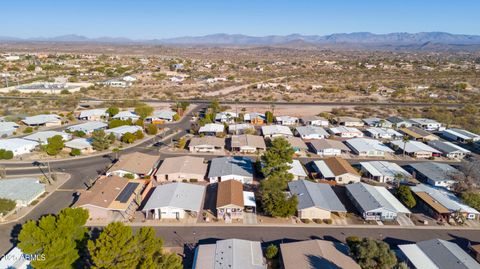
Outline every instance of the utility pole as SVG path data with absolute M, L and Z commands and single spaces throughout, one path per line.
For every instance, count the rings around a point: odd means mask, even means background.
M 4 166 L 0 166 L 0 179 L 2 179 L 6 178 L 6 168 Z

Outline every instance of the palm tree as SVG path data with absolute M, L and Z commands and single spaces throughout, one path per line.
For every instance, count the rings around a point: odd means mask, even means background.
M 410 139 L 406 136 L 403 136 L 402 140 L 404 144 L 403 149 L 403 156 L 405 156 L 406 150 L 406 145 L 409 140 Z

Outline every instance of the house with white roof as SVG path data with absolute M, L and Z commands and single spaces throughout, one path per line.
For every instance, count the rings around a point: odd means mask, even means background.
M 15 269 L 30 269 L 31 267 L 30 262 L 31 262 L 28 256 L 23 253 L 21 249 L 17 247 L 14 247 L 14 248 L 0 258 L 0 268 Z
M 365 130 L 367 135 L 367 136 L 371 137 L 375 139 L 384 139 L 388 140 L 395 139 L 399 139 L 403 137 L 403 134 L 393 129 L 387 128 L 372 127 Z
M 467 131 L 467 130 L 455 128 L 450 128 L 452 129 L 447 129 L 442 132 L 442 135 L 447 138 L 451 140 L 461 142 L 459 143 L 464 143 L 475 142 L 480 141 L 480 135 Z
M 324 128 L 312 125 L 307 125 L 309 126 L 300 126 L 295 129 L 296 134 L 298 135 L 303 139 L 311 140 L 312 139 L 324 139 L 329 137 L 330 136 L 326 130 Z
M 394 151 L 379 141 L 378 140 L 361 138 L 354 138 L 345 141 L 346 145 L 350 147 L 353 152 L 359 156 L 368 157 L 383 157 L 387 154 L 395 153 Z
M 443 128 L 441 123 L 435 120 L 426 118 L 412 118 L 411 117 L 410 122 L 412 122 L 412 125 L 423 129 L 429 131 L 433 131 L 440 130 L 440 132 Z
M 68 141 L 73 137 L 69 134 L 64 132 L 52 131 L 40 131 L 27 136 L 23 137 L 23 139 L 38 142 L 41 144 L 46 144 L 48 143 L 48 139 L 53 137 L 56 136 L 61 136 L 64 141 Z
M 419 185 L 409 187 L 413 193 L 417 201 L 417 202 L 427 213 L 429 215 L 437 220 L 451 221 L 456 213 L 461 213 L 467 220 L 479 220 L 480 212 L 473 208 L 463 203 L 457 196 L 445 189 L 437 188 L 424 184 L 417 184 Z
M 151 114 L 153 115 L 146 118 L 145 117 L 145 122 L 149 123 L 160 124 L 164 123 L 165 122 L 172 122 L 174 121 L 174 117 L 177 113 L 177 112 L 169 110 L 158 110 L 160 111 L 155 111 Z
M 419 180 L 435 187 L 442 187 L 448 189 L 457 182 L 453 179 L 461 174 L 461 172 L 455 168 L 449 165 L 444 163 L 432 162 L 421 162 L 417 163 L 412 163 L 407 166 L 411 173 L 415 175 L 415 178 Z
M 229 134 L 234 134 L 238 135 L 243 134 L 246 132 L 250 131 L 253 133 L 255 133 L 256 132 L 254 126 L 250 124 L 246 123 L 241 123 L 237 124 L 231 124 L 228 126 L 228 130 Z
M 244 121 L 251 124 L 256 125 L 263 125 L 266 121 L 266 119 L 265 114 L 256 112 L 251 112 L 253 113 L 248 113 L 244 114 Z
M 100 130 L 106 130 L 108 126 L 109 125 L 105 123 L 100 121 L 91 121 L 83 123 L 76 125 L 71 126 L 65 129 L 71 133 L 78 132 L 82 132 L 88 135 L 89 135 L 95 131 Z
M 348 184 L 354 182 L 360 182 L 361 176 L 346 160 L 336 157 L 331 157 L 326 159 L 313 161 L 312 169 L 317 173 L 317 177 L 327 180 L 333 180 L 339 184 Z
M 432 240 L 422 241 L 412 244 L 408 244 L 398 245 L 400 258 L 406 261 L 409 268 L 420 269 L 426 268 L 431 269 L 479 269 L 480 265 L 466 252 L 459 246 L 457 244 L 440 239 L 430 239 Z
M 80 120 L 96 121 L 100 121 L 108 118 L 109 116 L 109 114 L 105 111 L 108 109 L 102 108 L 100 109 L 94 109 L 84 110 L 79 113 L 78 118 Z
M 78 138 L 74 139 L 65 143 L 65 147 L 71 149 L 77 149 L 81 151 L 81 153 L 90 153 L 94 151 L 92 144 L 92 140 L 91 139 L 81 138 Z
M 382 128 L 390 128 L 392 127 L 392 123 L 380 118 L 373 117 L 371 118 L 366 118 L 361 120 L 368 126 Z
M 0 120 L 0 137 L 5 137 L 10 136 L 17 132 L 17 130 L 20 126 L 17 123 L 13 122 L 1 122 Z
M 41 115 L 30 116 L 32 117 L 27 117 L 21 121 L 26 125 L 29 126 L 43 126 L 48 127 L 59 126 L 62 124 L 60 116 L 53 114 L 39 114 Z
M 140 117 L 140 116 L 133 112 L 129 111 L 120 111 L 120 112 L 113 116 L 112 119 L 124 120 L 125 121 L 131 119 L 133 123 L 134 122 L 137 121 Z
M 226 239 L 217 241 L 213 244 L 202 244 L 198 246 L 195 252 L 192 269 L 218 269 L 222 268 L 229 269 L 267 269 L 267 264 L 264 258 L 261 243 L 257 241 L 251 241 L 239 239 Z
M 24 207 L 29 205 L 43 194 L 45 193 L 45 184 L 40 183 L 37 178 L 13 178 L 9 179 L 4 179 L 0 180 L 0 198 L 11 200 L 15 201 L 17 207 Z
M 328 120 L 322 117 L 316 116 L 304 116 L 306 117 L 302 117 L 300 120 L 301 123 L 308 126 L 309 125 L 313 126 L 328 127 L 329 125 L 329 124 Z
M 6 151 L 12 151 L 13 155 L 16 156 L 29 153 L 33 151 L 39 144 L 38 142 L 34 141 L 27 140 L 19 138 L 12 138 L 10 139 L 0 139 L 0 149 L 2 149 Z
M 412 177 L 408 172 L 397 164 L 392 162 L 382 161 L 370 161 L 368 162 L 360 162 L 361 171 L 364 177 L 367 177 L 373 180 L 375 180 L 381 183 L 399 182 L 404 181 Z
M 386 119 L 390 124 L 391 122 L 392 127 L 397 128 L 408 128 L 412 126 L 413 125 L 412 122 L 407 119 L 405 119 L 401 117 L 395 116 L 393 116 Z
M 361 119 L 353 117 L 340 117 L 336 119 L 337 124 L 347 127 L 362 127 L 364 126 L 364 122 Z
M 210 183 L 214 183 L 229 180 L 236 180 L 241 182 L 244 184 L 253 182 L 253 164 L 250 158 L 244 157 L 237 156 L 233 157 L 221 157 L 212 159 L 209 171 L 207 176 L 210 182 Z
M 450 159 L 462 159 L 472 151 L 470 151 L 461 147 L 450 142 L 442 141 L 438 140 L 434 140 L 432 141 L 428 141 L 427 144 L 432 147 L 442 152 L 442 155 Z
M 223 124 L 211 123 L 210 124 L 206 124 L 199 129 L 198 133 L 201 134 L 214 136 L 217 135 L 224 133 L 225 126 Z
M 294 136 L 292 132 L 288 126 L 280 125 L 269 125 L 267 126 L 262 126 L 262 133 L 265 138 L 270 138 L 283 137 L 285 138 Z
M 145 214 L 146 218 L 159 219 L 183 219 L 189 216 L 196 217 L 201 210 L 203 205 L 203 198 L 205 193 L 206 187 L 200 185 L 178 182 L 168 184 L 160 185 L 155 188 L 145 204 L 142 210 Z
M 297 181 L 292 181 L 288 183 L 289 192 L 293 195 L 296 195 L 298 200 L 297 209 L 297 217 L 301 219 L 331 219 L 332 213 L 339 214 L 346 214 L 347 212 L 345 207 L 334 192 L 329 184 L 323 183 L 317 183 L 305 180 L 299 180 Z
M 297 117 L 287 116 L 279 116 L 275 117 L 276 124 L 290 126 L 298 124 L 299 120 Z
M 238 116 L 238 114 L 234 112 L 220 112 L 216 114 L 215 119 L 216 122 L 226 123 L 230 124 L 235 122 L 235 118 L 239 117 Z
M 405 214 L 407 215 L 411 213 L 398 199 L 384 187 L 380 186 L 373 186 L 360 182 L 358 183 L 350 184 L 346 186 L 346 191 L 347 195 L 362 216 L 366 220 L 375 220 L 379 221 L 390 220 L 396 220 L 399 214 Z
M 399 152 L 401 152 L 405 151 L 405 153 L 412 157 L 419 158 L 430 158 L 434 156 L 440 156 L 441 152 L 419 141 L 410 140 L 406 142 L 405 142 L 401 140 L 394 140 L 396 141 L 391 141 L 390 143 L 393 149 Z
M 337 127 L 333 127 L 329 129 L 329 132 L 334 135 L 344 138 L 363 137 L 364 135 L 360 130 L 354 127 L 351 127 L 339 126 Z
M 293 175 L 293 180 L 299 180 L 306 179 L 308 176 L 303 166 L 299 160 L 297 160 L 293 159 L 291 164 L 289 164 L 291 168 L 288 171 L 289 173 Z
M 124 134 L 129 133 L 133 134 L 140 130 L 140 131 L 144 132 L 142 131 L 142 127 L 134 125 L 124 125 L 122 126 L 117 127 L 110 129 L 108 129 L 104 132 L 107 134 L 113 133 L 114 136 L 119 140 L 121 139 Z

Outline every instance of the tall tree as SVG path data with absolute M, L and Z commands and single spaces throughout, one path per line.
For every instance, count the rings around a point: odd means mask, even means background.
M 72 268 L 73 263 L 79 258 L 79 249 L 84 239 L 86 238 L 87 230 L 84 226 L 88 218 L 88 211 L 80 208 L 65 208 L 57 215 L 51 215 L 42 217 L 39 221 L 28 221 L 23 225 L 18 238 L 19 242 L 18 246 L 25 254 L 36 255 L 37 258 L 32 260 L 31 264 L 34 268 L 43 269 L 55 268 L 62 269 Z
M 399 200 L 408 207 L 411 208 L 415 207 L 416 203 L 416 201 L 409 187 L 405 185 L 401 185 L 397 190 L 397 193 L 396 193 Z
M 287 217 L 295 215 L 297 204 L 298 204 L 298 200 L 296 196 L 287 197 L 283 191 L 279 189 L 270 189 L 262 192 L 262 207 L 265 213 L 273 217 Z
M 134 112 L 142 118 L 144 119 L 152 114 L 154 110 L 154 108 L 148 105 L 144 104 L 142 105 L 136 106 Z
M 110 107 L 105 111 L 110 115 L 108 116 L 112 117 L 119 113 L 119 111 L 120 111 L 118 107 Z
M 56 135 L 52 137 L 47 139 L 48 142 L 45 148 L 45 152 L 46 151 L 48 155 L 56 155 L 64 148 L 64 144 L 63 137 L 60 135 Z
M 285 172 L 291 169 L 290 163 L 291 165 L 293 158 L 294 150 L 286 139 L 282 138 L 276 138 L 272 140 L 271 145 L 267 150 L 262 156 L 261 158 L 263 166 L 262 173 L 267 177 L 274 172 Z
M 353 242 L 353 241 L 349 243 L 351 256 L 358 262 L 362 269 L 382 269 L 393 268 L 397 263 L 397 259 L 395 253 L 390 249 L 389 245 L 384 242 L 375 240 L 371 238 L 364 238 L 358 242 Z

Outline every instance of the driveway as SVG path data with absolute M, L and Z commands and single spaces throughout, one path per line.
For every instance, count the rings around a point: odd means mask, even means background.
M 398 222 L 400 226 L 415 226 L 415 225 L 411 219 L 407 216 L 402 214 L 399 214 L 397 217 L 397 222 Z
M 244 212 L 243 221 L 244 224 L 257 224 L 257 215 L 254 213 L 252 213 Z

